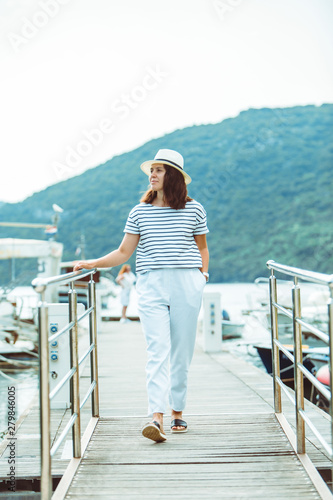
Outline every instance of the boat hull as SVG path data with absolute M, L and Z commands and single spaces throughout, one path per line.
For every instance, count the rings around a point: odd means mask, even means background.
M 281 351 L 279 352 L 280 366 L 280 377 L 282 381 L 294 381 L 294 366 L 290 359 Z M 264 346 L 257 345 L 253 346 L 257 349 L 260 358 L 269 374 L 272 375 L 272 351 L 271 346 Z M 312 373 L 316 370 L 316 365 L 314 361 L 308 357 L 308 350 L 303 350 L 303 363 L 306 368 Z M 292 355 L 293 350 L 288 348 Z

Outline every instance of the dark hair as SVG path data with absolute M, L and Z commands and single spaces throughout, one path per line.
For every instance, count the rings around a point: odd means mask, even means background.
M 164 199 L 167 205 L 174 209 L 181 209 L 185 208 L 185 203 L 193 199 L 189 197 L 187 193 L 187 188 L 184 177 L 181 172 L 177 170 L 177 169 L 167 165 L 164 165 L 166 171 L 163 182 L 163 187 Z M 151 189 L 149 189 L 143 196 L 140 201 L 142 202 L 151 204 L 153 200 L 157 197 L 157 192 Z

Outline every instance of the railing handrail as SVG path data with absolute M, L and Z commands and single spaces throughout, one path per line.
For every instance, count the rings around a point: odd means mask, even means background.
M 59 283 L 66 284 L 72 282 L 90 275 L 90 274 L 94 274 L 97 270 L 96 268 L 89 270 L 83 269 L 76 271 L 47 278 L 38 277 L 33 280 L 31 284 L 34 289 L 37 293 L 41 293 L 46 290 L 47 286 Z
M 91 411 L 93 420 L 99 417 L 98 379 L 97 356 L 97 343 L 96 290 L 93 275 L 97 269 L 95 268 L 90 270 L 85 269 L 47 278 L 35 278 L 31 283 L 35 291 L 41 295 L 38 307 L 39 355 L 40 363 L 39 383 L 40 399 L 40 423 L 41 445 L 41 500 L 50 500 L 52 493 L 51 460 L 68 433 L 72 428 L 73 457 L 81 458 L 81 420 L 80 411 L 91 395 Z M 65 284 L 70 282 L 70 288 L 68 293 L 69 319 L 66 326 L 55 334 L 49 335 L 48 311 L 50 306 L 45 299 L 47 286 L 58 284 Z M 49 364 L 49 343 L 65 333 L 70 333 L 70 368 L 50 393 L 49 375 L 50 371 Z M 51 447 L 50 432 L 50 401 L 56 395 L 66 382 L 70 382 L 71 417 L 60 436 Z M 89 275 L 91 278 L 88 284 L 88 309 L 78 317 L 77 300 L 77 293 L 74 286 L 74 282 Z M 79 361 L 78 354 L 78 322 L 89 315 L 89 328 L 90 346 Z M 82 362 L 90 353 L 91 384 L 80 405 L 79 367 Z
M 295 277 L 318 284 L 333 286 L 333 274 L 327 274 L 315 272 L 293 267 L 285 265 L 278 263 L 273 260 L 269 260 L 266 265 L 271 270 L 275 270 L 291 276 Z
M 272 347 L 272 368 L 274 395 L 274 407 L 277 415 L 282 414 L 281 388 L 296 406 L 296 453 L 305 454 L 305 422 L 328 453 L 332 461 L 333 455 L 333 402 L 332 397 L 333 373 L 333 275 L 318 273 L 280 264 L 271 260 L 267 262 L 267 267 L 272 271 L 269 279 Z M 330 290 L 330 296 L 327 303 L 328 309 L 328 335 L 316 328 L 311 328 L 311 331 L 329 345 L 329 363 L 330 379 L 329 390 L 314 377 L 306 368 L 303 363 L 302 340 L 302 326 L 309 324 L 302 320 L 301 307 L 301 290 L 297 279 L 305 280 L 309 282 L 328 286 Z M 317 390 L 329 399 L 330 406 L 329 411 L 331 423 L 331 446 L 324 438 L 304 411 L 304 376 L 313 383 Z M 277 311 L 292 318 L 294 343 L 293 350 L 294 378 L 294 401 L 288 393 L 287 389 L 280 376 L 280 350 L 286 354 L 283 346 L 279 341 Z M 294 283 L 292 289 L 292 314 L 279 304 L 277 298 L 277 280 L 274 274 L 274 270 L 294 277 Z

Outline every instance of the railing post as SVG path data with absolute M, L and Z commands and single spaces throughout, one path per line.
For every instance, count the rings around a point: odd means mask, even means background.
M 303 419 L 299 413 L 300 410 L 304 410 L 304 387 L 303 374 L 298 367 L 298 364 L 303 362 L 302 343 L 302 330 L 301 325 L 297 323 L 296 318 L 301 318 L 301 310 L 300 289 L 297 277 L 294 277 L 294 285 L 292 289 L 293 313 L 293 323 L 294 345 L 294 385 L 296 401 L 296 419 L 297 441 L 297 453 L 301 454 L 305 454 L 305 424 Z
M 96 299 L 96 289 L 92 274 L 88 286 L 88 301 L 89 306 L 94 308 L 92 312 L 89 317 L 89 324 L 90 344 L 94 344 L 94 348 L 90 354 L 91 382 L 95 381 L 96 385 L 91 395 L 91 405 L 92 417 L 99 417 L 99 395 L 98 372 L 97 345 L 97 322 Z
M 271 274 L 269 279 L 270 289 L 270 305 L 271 327 L 272 358 L 272 372 L 273 376 L 274 396 L 274 407 L 276 413 L 282 413 L 281 388 L 276 379 L 276 377 L 280 377 L 280 367 L 279 350 L 274 340 L 278 340 L 278 317 L 277 310 L 273 303 L 277 303 L 277 289 L 276 278 L 272 269 Z
M 40 293 L 40 301 L 38 305 L 38 322 L 39 344 L 39 381 L 40 389 L 39 393 L 40 401 L 40 438 L 41 460 L 41 481 L 40 488 L 42 500 L 50 500 L 52 493 L 51 458 L 50 453 L 51 442 L 50 433 L 50 410 L 49 387 L 49 353 L 48 330 L 48 307 L 45 301 L 45 291 Z
M 71 368 L 75 367 L 76 371 L 71 379 L 71 391 L 70 389 L 72 415 L 76 413 L 77 417 L 74 423 L 72 430 L 73 444 L 73 457 L 77 458 L 81 457 L 81 428 L 80 406 L 79 383 L 79 373 L 78 350 L 78 335 L 77 312 L 77 293 L 73 286 L 73 282 L 71 282 L 71 288 L 68 294 L 69 296 L 69 321 L 75 323 L 70 332 L 70 348 Z
M 329 352 L 330 374 L 330 385 L 331 395 L 333 391 L 333 284 L 330 284 L 330 296 L 328 304 L 328 323 L 329 345 Z M 331 397 L 330 404 L 329 409 L 330 407 L 331 429 L 331 446 L 333 449 L 333 398 Z M 333 479 L 333 461 L 332 466 L 331 473 Z

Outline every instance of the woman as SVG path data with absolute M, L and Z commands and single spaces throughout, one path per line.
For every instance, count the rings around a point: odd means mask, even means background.
M 128 307 L 131 289 L 136 279 L 135 275 L 131 271 L 131 266 L 125 263 L 122 267 L 117 276 L 116 281 L 122 288 L 120 297 L 122 306 L 122 314 L 120 322 L 123 323 L 130 321 L 126 316 L 127 307 Z
M 141 430 L 144 436 L 157 442 L 165 441 L 166 437 L 163 427 L 163 416 L 166 410 L 168 396 L 171 409 L 171 433 L 187 432 L 187 423 L 181 418 L 186 402 L 188 372 L 194 350 L 197 322 L 204 286 L 209 277 L 208 272 L 209 254 L 206 239 L 207 228 L 205 211 L 201 205 L 187 195 L 187 186 L 192 180 L 184 170 L 184 159 L 178 152 L 166 149 L 160 149 L 153 160 L 142 163 L 141 168 L 149 177 L 151 187 L 130 213 L 124 229 L 125 236 L 118 249 L 99 259 L 78 262 L 73 269 L 116 266 L 127 261 L 137 247 L 136 265 L 138 304 L 139 314 L 147 344 L 148 360 L 146 368 L 149 410 L 152 420 Z

